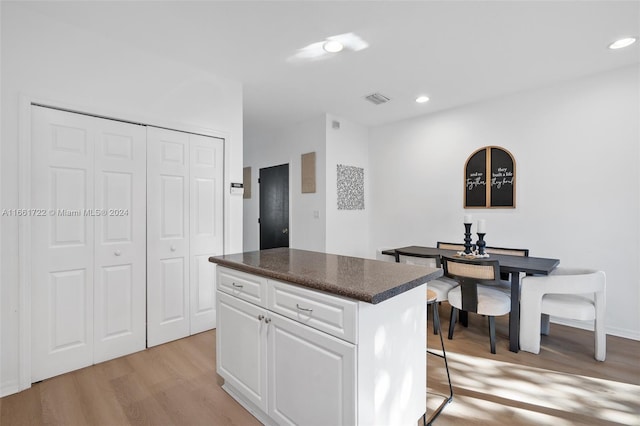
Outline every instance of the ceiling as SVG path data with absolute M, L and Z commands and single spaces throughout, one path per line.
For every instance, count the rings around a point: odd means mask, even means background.
M 640 62 L 640 43 L 618 51 L 607 49 L 609 43 L 623 36 L 640 35 L 640 1 L 430 1 L 234 1 L 88 2 L 49 2 L 37 5 L 38 11 L 53 18 L 132 46 L 188 64 L 216 75 L 241 81 L 243 85 L 245 129 L 279 128 L 327 112 L 370 127 L 379 125 L 616 68 Z M 291 61 L 297 50 L 332 35 L 353 32 L 368 42 L 369 48 L 355 52 L 346 50 L 315 61 Z M 392 99 L 389 103 L 376 106 L 362 99 L 373 92 L 379 92 Z M 418 94 L 426 94 L 432 99 L 424 105 L 413 101 Z

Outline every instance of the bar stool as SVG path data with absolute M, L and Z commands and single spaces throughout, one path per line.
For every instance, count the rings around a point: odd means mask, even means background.
M 433 413 L 427 418 L 426 411 L 423 417 L 423 424 L 426 426 L 430 426 L 440 414 L 443 410 L 445 406 L 453 400 L 453 391 L 444 344 L 440 326 L 439 316 L 437 306 L 437 294 L 432 290 L 427 289 L 426 301 L 428 305 L 433 305 L 434 318 L 433 319 L 435 324 L 437 321 L 438 330 L 438 334 L 440 338 L 442 351 L 442 355 L 427 349 L 427 353 L 444 359 L 450 393 Z

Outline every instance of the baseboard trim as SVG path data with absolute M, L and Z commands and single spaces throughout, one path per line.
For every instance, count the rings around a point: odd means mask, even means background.
M 0 383 L 0 398 L 3 397 L 13 394 L 18 393 L 20 390 L 18 380 L 13 380 L 2 383 Z
M 594 327 L 593 321 L 584 321 L 572 320 L 556 317 L 551 317 L 551 322 L 556 324 L 570 326 L 576 328 L 593 331 Z M 609 335 L 620 337 L 633 340 L 640 341 L 640 331 L 636 330 L 626 329 L 614 327 L 606 327 L 606 333 Z

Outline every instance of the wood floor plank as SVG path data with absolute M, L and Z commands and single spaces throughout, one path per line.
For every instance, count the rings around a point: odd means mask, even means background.
M 490 354 L 486 318 L 470 316 L 468 329 L 457 325 L 453 340 L 445 340 L 455 394 L 454 399 L 437 420 L 435 425 L 553 425 L 640 425 L 640 342 L 609 335 L 606 362 L 597 362 L 593 357 L 593 332 L 552 324 L 550 336 L 543 336 L 541 353 L 536 355 L 525 352 L 513 353 L 508 350 L 508 317 L 496 319 L 497 355 Z M 209 331 L 43 381 L 22 392 L 0 399 L 0 424 L 13 426 L 62 425 L 123 426 L 136 425 L 190 425 L 251 426 L 261 424 L 225 392 L 215 371 L 215 331 Z M 441 402 L 441 395 L 448 391 L 445 372 L 440 358 L 427 356 L 427 404 L 430 411 Z M 437 351 L 440 347 L 439 337 L 428 333 L 427 346 Z M 443 329 L 448 326 L 448 305 L 444 302 L 440 307 Z
M 8 396 L 0 399 L 0 425 L 24 426 L 39 425 L 44 424 L 43 413 L 40 396 L 40 384 L 34 384 L 31 388 L 26 391 Z
M 82 408 L 84 416 L 90 425 L 100 424 L 127 425 L 128 423 L 126 415 L 117 398 L 115 390 L 105 374 L 105 370 L 98 368 L 85 368 L 73 373 L 76 379 L 77 389 L 77 396 L 79 403 Z
M 42 409 L 43 424 L 78 426 L 89 424 L 89 420 L 85 417 L 84 412 L 79 395 L 76 377 L 73 372 L 60 376 L 59 380 L 53 381 L 43 381 L 39 386 Z

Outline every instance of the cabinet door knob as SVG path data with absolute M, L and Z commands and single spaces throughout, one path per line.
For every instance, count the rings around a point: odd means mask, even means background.
M 115 250 L 114 253 L 115 256 L 121 256 L 122 253 L 121 250 Z
M 283 228 L 282 233 L 284 234 L 288 234 L 288 228 Z
M 313 310 L 314 309 L 301 307 L 299 304 L 296 304 L 296 308 L 301 311 L 303 311 L 311 313 Z
M 271 318 L 265 318 L 265 323 L 267 323 L 267 324 L 271 322 Z
M 176 249 L 175 245 L 171 245 L 170 248 L 171 251 L 174 252 L 176 251 Z
M 265 318 L 264 315 L 258 315 L 258 317 L 257 317 L 259 321 L 261 321 Z

